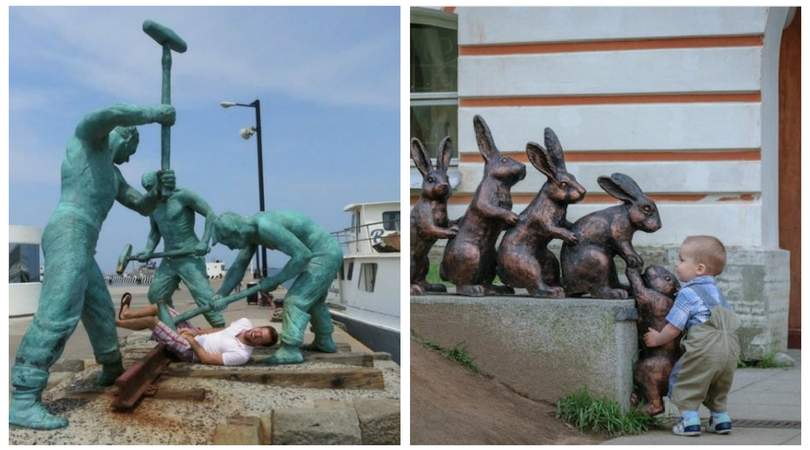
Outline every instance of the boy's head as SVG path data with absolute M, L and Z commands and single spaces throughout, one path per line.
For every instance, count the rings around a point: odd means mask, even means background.
M 680 281 L 685 282 L 699 276 L 716 276 L 723 272 L 726 262 L 726 254 L 724 245 L 717 238 L 709 236 L 691 236 L 686 238 L 681 246 L 679 254 L 679 259 L 676 265 L 676 271 Z

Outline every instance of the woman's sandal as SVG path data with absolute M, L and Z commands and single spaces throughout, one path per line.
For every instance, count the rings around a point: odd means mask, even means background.
M 124 307 L 127 306 L 128 308 L 131 302 L 132 298 L 131 294 L 127 292 L 128 293 L 124 293 L 120 301 L 120 307 L 119 314 L 118 316 L 119 320 L 124 320 L 122 316 Z

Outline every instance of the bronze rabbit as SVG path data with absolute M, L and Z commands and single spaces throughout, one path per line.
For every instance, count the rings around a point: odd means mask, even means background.
M 513 289 L 507 286 L 496 286 L 492 284 L 496 274 L 496 240 L 504 229 L 517 223 L 518 215 L 512 211 L 511 187 L 526 176 L 526 165 L 500 153 L 495 144 L 490 131 L 482 117 L 476 115 L 473 121 L 479 151 L 485 160 L 484 175 L 467 210 L 459 222 L 457 235 L 448 241 L 440 268 L 440 275 L 443 280 L 455 283 L 458 295 L 477 296 L 514 293 Z
M 620 283 L 613 258 L 617 255 L 624 259 L 628 267 L 639 268 L 643 266 L 643 260 L 634 249 L 631 241 L 635 231 L 653 232 L 661 228 L 661 222 L 655 203 L 644 194 L 632 178 L 620 173 L 615 173 L 608 177 L 603 176 L 598 178 L 598 183 L 606 192 L 625 203 L 588 214 L 575 222 L 571 230 L 577 235 L 579 242 L 575 244 L 564 242 L 561 251 L 560 257 L 564 290 L 569 297 L 589 293 L 591 297 L 620 299 L 627 298 L 632 287 Z
M 637 406 L 644 397 L 647 403 L 642 409 L 646 414 L 653 416 L 663 412 L 665 408 L 663 398 L 668 393 L 668 380 L 675 364 L 681 355 L 680 336 L 669 343 L 655 348 L 647 348 L 644 343 L 643 335 L 651 328 L 661 331 L 667 323 L 666 317 L 673 305 L 676 294 L 680 287 L 678 280 L 671 272 L 660 266 L 653 265 L 648 267 L 642 276 L 639 268 L 627 268 L 626 273 L 635 294 L 638 313 L 638 330 L 640 355 L 634 367 L 634 382 L 638 391 L 631 395 L 631 404 Z
M 440 143 L 435 170 L 431 166 L 431 161 L 422 143 L 416 137 L 411 140 L 411 154 L 417 168 L 423 176 L 420 198 L 411 210 L 410 219 L 410 271 L 411 295 L 421 295 L 427 292 L 446 292 L 446 287 L 442 284 L 429 284 L 426 279 L 430 264 L 428 256 L 430 250 L 437 240 L 450 238 L 456 235 L 459 228 L 448 220 L 447 201 L 452 194 L 447 174 L 453 147 L 451 137 L 446 137 Z
M 545 148 L 534 142 L 527 143 L 526 153 L 533 166 L 548 178 L 532 202 L 521 214 L 517 225 L 507 230 L 499 246 L 497 271 L 501 281 L 512 287 L 528 289 L 530 296 L 560 298 L 565 296 L 560 280 L 560 268 L 557 257 L 546 247 L 552 239 L 557 238 L 572 244 L 577 244 L 577 237 L 571 230 L 572 224 L 566 220 L 567 205 L 581 201 L 586 191 L 566 169 L 564 159 L 562 146 L 553 130 L 547 127 L 544 134 Z

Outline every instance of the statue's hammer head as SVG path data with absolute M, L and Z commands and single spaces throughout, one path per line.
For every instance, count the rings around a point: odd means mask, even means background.
M 177 35 L 174 31 L 169 28 L 147 19 L 143 24 L 143 31 L 162 46 L 167 45 L 172 50 L 179 53 L 184 53 L 187 49 L 187 45 L 185 41 Z

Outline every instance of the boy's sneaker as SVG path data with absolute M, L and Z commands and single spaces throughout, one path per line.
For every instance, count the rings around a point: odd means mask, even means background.
M 681 418 L 672 429 L 673 434 L 683 436 L 700 436 L 701 431 L 700 419 L 692 420 Z
M 731 434 L 731 424 L 730 420 L 717 420 L 713 417 L 711 417 L 707 426 L 707 431 L 712 432 L 718 434 Z

